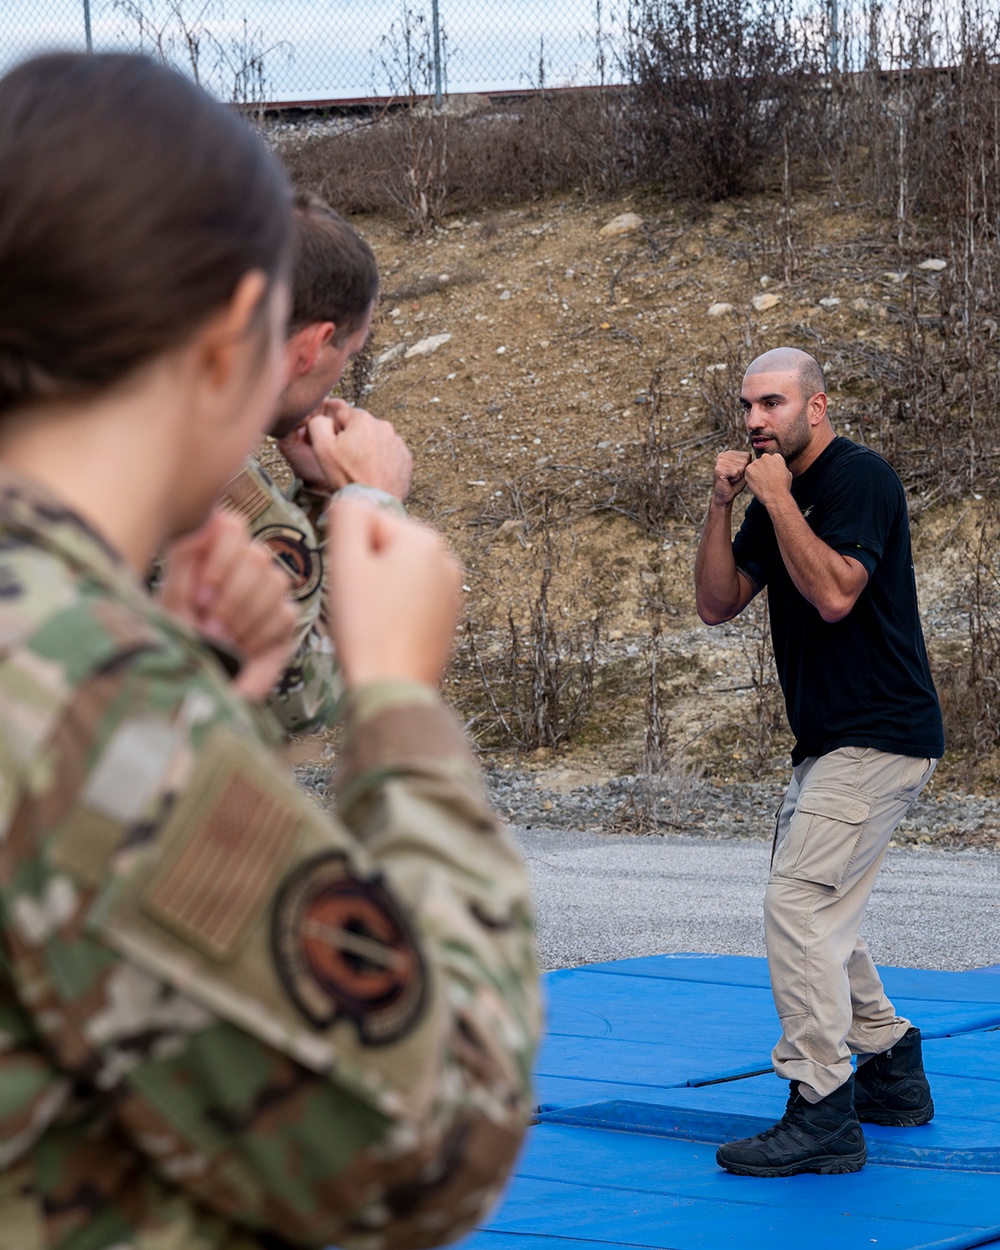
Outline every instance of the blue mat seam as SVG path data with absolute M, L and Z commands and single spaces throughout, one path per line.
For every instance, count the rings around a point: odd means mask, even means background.
M 528 1172 L 517 1172 L 517 1178 L 542 1184 L 584 1188 L 611 1193 L 631 1193 L 662 1197 L 666 1199 L 678 1199 L 693 1207 L 699 1205 L 717 1205 L 718 1198 L 687 1194 L 677 1189 L 657 1189 L 640 1186 L 611 1185 L 592 1181 L 584 1182 Z M 726 1197 L 727 1205 L 757 1208 L 764 1206 L 777 1211 L 789 1209 L 778 1202 L 773 1203 L 762 1202 L 757 1194 L 753 1199 Z M 990 1241 L 1000 1238 L 1000 1226 L 986 1226 L 973 1224 L 967 1226 L 970 1230 L 968 1235 L 978 1238 L 988 1235 Z M 888 1223 L 912 1223 L 911 1218 L 902 1214 L 896 1215 L 886 1212 L 876 1217 Z M 946 1224 L 945 1220 L 932 1220 L 925 1218 L 921 1221 L 930 1227 Z M 712 1170 L 722 1177 L 729 1175 L 722 1169 L 715 1165 Z M 933 1250 L 934 1246 L 941 1244 L 952 1245 L 948 1243 L 932 1243 L 922 1250 Z M 881 1162 L 867 1166 L 874 1167 L 884 1167 L 891 1166 Z M 974 1245 L 988 1244 L 977 1240 Z M 500 1233 L 500 1228 L 487 1230 Z M 739 1183 L 744 1178 L 733 1178 Z

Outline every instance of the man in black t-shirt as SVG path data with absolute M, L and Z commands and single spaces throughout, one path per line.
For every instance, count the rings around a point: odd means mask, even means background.
M 929 778 L 943 750 L 943 730 L 919 621 L 905 495 L 898 476 L 882 457 L 833 433 L 821 369 L 811 355 L 784 347 L 757 358 L 745 374 L 740 401 L 753 451 L 726 451 L 716 459 L 712 498 L 698 550 L 695 576 L 698 613 L 708 625 L 731 620 L 766 586 L 776 664 L 794 737 L 792 778 L 778 816 L 771 874 L 764 900 L 770 981 L 783 1032 L 771 1056 L 777 1073 L 791 1082 L 791 1094 L 782 1120 L 766 1133 L 720 1147 L 717 1162 L 735 1173 L 764 1176 L 857 1171 L 866 1161 L 861 1120 L 906 1127 L 929 1122 L 934 1107 L 922 1065 L 920 1032 L 894 1013 L 860 932 L 862 917 L 892 832 Z M 747 486 L 753 495 L 738 533 L 732 538 L 732 503 Z

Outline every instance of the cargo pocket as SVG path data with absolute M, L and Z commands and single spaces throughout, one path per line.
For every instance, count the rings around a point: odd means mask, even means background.
M 874 796 L 845 784 L 828 782 L 808 788 L 799 796 L 787 835 L 777 848 L 771 876 L 789 878 L 837 889 L 841 886 L 856 852 L 858 844 L 871 813 Z

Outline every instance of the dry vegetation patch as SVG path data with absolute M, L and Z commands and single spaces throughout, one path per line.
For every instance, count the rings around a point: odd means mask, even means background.
M 444 529 L 465 564 L 466 618 L 447 690 L 486 750 L 507 750 L 549 767 L 554 746 L 563 766 L 600 777 L 644 767 L 654 685 L 665 753 L 680 752 L 723 780 L 783 770 L 789 744 L 772 678 L 763 611 L 711 631 L 694 614 L 691 569 L 715 453 L 741 436 L 735 399 L 742 365 L 766 348 L 788 341 L 812 350 L 827 368 L 838 427 L 852 437 L 865 437 L 881 381 L 855 367 L 860 352 L 890 354 L 900 335 L 899 284 L 887 278 L 870 213 L 833 205 L 822 186 L 798 199 L 800 275 L 790 283 L 776 276 L 773 196 L 716 206 L 693 225 L 676 205 L 649 192 L 594 205 L 567 196 L 494 212 L 489 219 L 459 215 L 420 239 L 382 217 L 355 219 L 378 253 L 386 287 L 372 344 L 372 357 L 446 333 L 452 338 L 428 356 L 400 356 L 364 373 L 364 404 L 395 423 L 414 451 L 416 466 L 411 511 Z M 933 506 L 916 482 L 911 488 L 918 571 L 931 654 L 944 665 L 964 664 L 969 654 L 969 580 L 983 506 L 973 498 Z M 529 732 L 547 683 L 565 684 L 549 715 L 572 717 L 556 740 Z M 624 236 L 602 236 L 602 228 L 624 212 L 637 212 L 644 225 Z M 938 295 L 933 274 L 919 283 L 918 307 L 934 307 Z M 761 312 L 752 301 L 763 292 L 779 299 Z M 990 778 L 990 766 L 978 760 L 970 774 Z M 732 311 L 709 316 L 717 303 L 732 303 Z
M 745 441 L 736 396 L 743 367 L 760 352 L 785 342 L 811 351 L 826 369 L 837 430 L 888 455 L 908 485 L 924 623 L 952 747 L 933 784 L 988 789 L 1000 776 L 1000 514 L 995 481 L 1000 445 L 1000 397 L 995 340 L 1000 324 L 1000 178 L 993 155 L 1000 143 L 1000 27 L 966 4 L 957 42 L 918 1 L 896 8 L 897 31 L 881 31 L 882 10 L 873 4 L 851 47 L 869 49 L 850 73 L 825 73 L 812 49 L 781 28 L 783 9 L 756 6 L 750 27 L 745 0 L 715 0 L 697 7 L 715 58 L 687 60 L 689 6 L 664 0 L 635 6 L 629 89 L 489 103 L 436 115 L 413 105 L 375 125 L 283 146 L 292 175 L 349 214 L 379 254 L 384 292 L 371 349 L 344 387 L 406 436 L 417 462 L 411 510 L 445 530 L 465 564 L 466 617 L 446 689 L 484 751 L 527 767 L 597 778 L 625 772 L 639 779 L 611 824 L 641 828 L 665 774 L 724 782 L 781 775 L 790 746 L 772 673 L 765 608 L 711 631 L 695 617 L 690 573 L 716 452 Z M 786 39 L 766 82 L 746 56 Z M 683 179 L 698 160 L 712 177 Z

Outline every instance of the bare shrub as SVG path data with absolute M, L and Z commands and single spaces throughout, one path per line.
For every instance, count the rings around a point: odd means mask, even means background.
M 745 628 L 740 633 L 740 644 L 748 665 L 752 695 L 752 715 L 745 734 L 745 740 L 752 755 L 761 762 L 768 761 L 775 755 L 775 740 L 786 731 L 785 707 L 776 672 L 771 641 L 767 595 L 761 595 L 754 599 L 744 613 Z
M 763 187 L 782 154 L 780 136 L 795 138 L 807 132 L 810 107 L 821 103 L 822 97 L 808 88 L 818 60 L 803 36 L 805 27 L 793 21 L 785 3 L 774 0 L 635 0 L 629 11 L 629 42 L 625 55 L 630 77 L 635 85 L 634 114 L 644 136 L 642 174 L 682 198 L 713 202 Z
M 667 830 L 680 832 L 691 827 L 691 808 L 696 807 L 704 773 L 703 765 L 682 752 L 646 751 L 640 770 L 632 780 L 624 798 L 609 815 L 604 827 L 608 833 L 639 835 L 649 835 Z
M 642 835 L 657 833 L 665 829 L 684 829 L 690 824 L 690 810 L 696 804 L 703 773 L 702 764 L 689 758 L 686 747 L 672 750 L 668 748 L 662 710 L 662 694 L 659 683 L 659 663 L 661 652 L 661 625 L 659 611 L 654 608 L 650 612 L 651 624 L 646 653 L 647 676 L 646 717 L 642 762 L 621 802 L 609 815 L 604 828 L 611 833 Z
M 695 523 L 695 499 L 700 499 L 702 487 L 700 477 L 691 473 L 687 457 L 688 451 L 701 446 L 705 439 L 699 435 L 675 439 L 670 437 L 671 424 L 665 409 L 661 372 L 657 370 L 642 397 L 637 423 L 637 439 L 626 447 L 625 452 L 613 469 L 601 471 L 595 477 L 611 491 L 596 507 L 600 510 L 617 512 L 631 520 L 647 533 L 660 535 L 669 520 Z
M 935 675 L 945 726 L 945 735 L 950 751 L 966 754 L 974 765 L 985 757 L 995 756 L 1000 744 L 1000 504 L 993 500 L 986 507 L 978 525 L 976 539 L 968 554 L 970 571 L 962 596 L 969 606 L 967 648 L 962 658 L 934 664 Z
M 497 107 L 469 116 L 438 114 L 409 104 L 337 134 L 317 137 L 281 152 L 293 181 L 320 194 L 344 213 L 384 213 L 419 223 L 435 221 L 442 215 L 485 211 L 499 204 L 520 203 L 567 189 L 590 195 L 614 194 L 635 177 L 637 159 L 621 92 L 611 88 L 606 92 L 543 93 L 503 109 Z
M 1000 323 L 1000 79 L 1000 12 L 975 0 L 961 0 L 946 13 L 919 0 L 884 7 L 868 3 L 853 46 L 864 67 L 836 83 L 831 108 L 838 121 L 820 137 L 824 157 L 836 176 L 839 195 L 850 182 L 883 215 L 893 234 L 885 259 L 905 280 L 889 310 L 898 325 L 895 345 L 887 348 L 855 341 L 835 345 L 845 367 L 840 380 L 866 390 L 871 398 L 861 413 L 861 435 L 893 461 L 924 506 L 974 490 L 993 491 L 994 460 L 1000 439 L 1000 385 L 992 340 Z M 928 255 L 941 258 L 948 267 L 937 276 L 919 269 Z
M 392 176 L 386 180 L 386 190 L 395 201 L 416 233 L 422 233 L 438 222 L 443 214 L 447 192 L 449 120 L 446 112 L 430 107 L 429 102 L 444 74 L 442 43 L 439 30 L 433 30 L 423 13 L 416 12 L 404 4 L 401 18 L 393 22 L 388 33 L 381 42 L 381 61 L 395 98 L 403 101 L 403 108 L 390 120 L 400 142 L 386 149 L 392 161 Z
M 245 16 L 235 29 L 226 21 L 221 0 L 114 0 L 110 8 L 127 21 L 120 37 L 126 45 L 189 74 L 200 85 L 235 104 L 262 112 L 270 88 L 266 68 L 269 61 L 290 55 L 290 45 L 284 40 L 266 46 L 261 28 L 252 27 Z
M 728 337 L 723 338 L 723 359 L 705 371 L 700 390 L 711 428 L 724 448 L 742 448 L 747 446 L 747 435 L 743 412 L 738 402 L 743 375 L 751 360 L 752 350 L 748 341 L 749 335 L 741 342 L 735 342 Z
M 581 92 L 568 96 L 542 95 L 536 103 L 529 124 L 547 148 L 548 181 L 553 184 L 545 190 L 560 190 L 574 185 L 587 197 L 614 196 L 639 178 L 642 158 L 642 134 L 635 124 L 633 91 L 628 87 L 607 87 L 595 92 Z
M 603 623 L 599 614 L 588 623 L 565 631 L 557 628 L 548 597 L 553 570 L 550 553 L 545 561 L 526 633 L 516 622 L 512 611 L 508 611 L 505 645 L 491 653 L 479 645 L 471 622 L 466 623 L 466 638 L 471 658 L 492 713 L 492 725 L 485 736 L 490 745 L 532 750 L 558 747 L 570 741 L 583 723 L 592 703 L 596 655 Z

